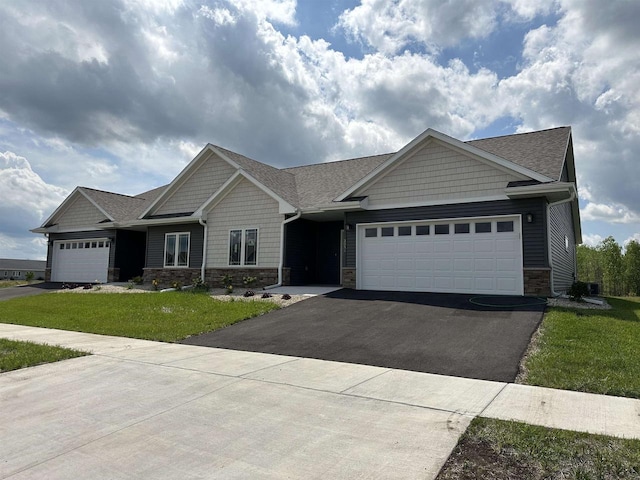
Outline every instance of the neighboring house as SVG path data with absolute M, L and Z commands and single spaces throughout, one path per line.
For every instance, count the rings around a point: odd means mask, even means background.
M 336 284 L 359 289 L 528 295 L 545 295 L 566 290 L 576 277 L 575 245 L 582 242 L 570 127 L 463 142 L 429 128 L 396 153 L 281 169 L 275 168 L 214 145 L 207 145 L 170 184 L 132 197 L 78 186 L 40 227 L 32 231 L 48 235 L 47 280 L 87 282 L 124 281 L 136 275 L 165 284 L 175 280 L 187 283 L 199 278 L 219 287 L 223 275 L 231 275 L 238 286 L 245 276 L 257 277 L 257 287 L 273 284 Z
M 25 280 L 27 272 L 33 272 L 34 276 L 33 278 L 43 280 L 45 276 L 46 261 L 14 259 L 0 259 L 0 280 Z

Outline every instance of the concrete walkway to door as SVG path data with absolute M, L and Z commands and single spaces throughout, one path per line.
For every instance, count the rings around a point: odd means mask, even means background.
M 0 478 L 24 479 L 31 478 L 230 478 L 434 478 L 474 416 L 521 420 L 531 424 L 640 439 L 639 400 L 611 397 L 321 360 L 148 341 L 14 325 L 0 324 L 0 337 L 53 344 L 94 352 L 91 356 L 0 374 Z

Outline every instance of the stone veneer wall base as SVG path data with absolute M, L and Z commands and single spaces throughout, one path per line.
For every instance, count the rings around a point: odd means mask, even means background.
M 524 278 L 524 294 L 528 296 L 535 296 L 546 297 L 551 296 L 551 268 L 526 268 L 523 270 Z
M 256 279 L 251 288 L 262 288 L 266 286 L 272 285 L 277 282 L 278 272 L 278 268 L 207 268 L 205 271 L 205 280 L 211 288 L 223 288 L 222 280 L 225 275 L 230 275 L 232 278 L 232 285 L 236 288 L 244 288 L 243 278 L 248 277 L 255 277 Z M 182 269 L 145 268 L 143 275 L 144 284 L 150 284 L 155 278 L 159 283 L 159 288 L 170 287 L 172 282 L 177 281 L 183 285 L 191 285 L 195 280 L 200 279 L 201 269 Z M 283 268 L 283 285 L 288 285 L 290 282 L 290 268 Z

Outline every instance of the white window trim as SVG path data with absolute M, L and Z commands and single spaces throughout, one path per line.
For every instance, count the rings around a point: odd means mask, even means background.
M 235 228 L 229 228 L 227 236 L 227 248 L 226 252 L 227 258 L 227 267 L 232 268 L 257 268 L 259 265 L 259 254 L 260 236 L 258 227 L 237 227 Z M 255 264 L 245 265 L 245 258 L 246 232 L 249 230 L 256 230 L 256 259 Z M 233 231 L 241 231 L 240 258 L 240 265 L 232 265 L 230 261 L 231 233 Z
M 163 253 L 163 268 L 182 269 L 189 268 L 190 262 L 190 232 L 169 232 L 165 234 Z M 187 243 L 187 254 L 186 265 L 177 265 L 178 257 L 179 239 L 180 235 L 187 235 L 188 242 Z M 175 235 L 176 238 L 174 254 L 174 265 L 166 265 L 166 258 L 167 238 L 171 235 Z

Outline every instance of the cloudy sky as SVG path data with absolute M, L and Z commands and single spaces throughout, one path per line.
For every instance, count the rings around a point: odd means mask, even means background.
M 636 0 L 446 0 L 211 0 L 109 0 L 90 2 L 83 0 L 0 0 L 0 257 L 45 258 L 43 235 L 31 234 L 77 184 L 131 195 L 168 183 L 208 141 L 279 167 L 395 151 L 429 127 L 464 140 L 568 125 L 572 126 L 585 242 L 592 244 L 611 234 L 621 243 L 640 234 L 640 3 Z

